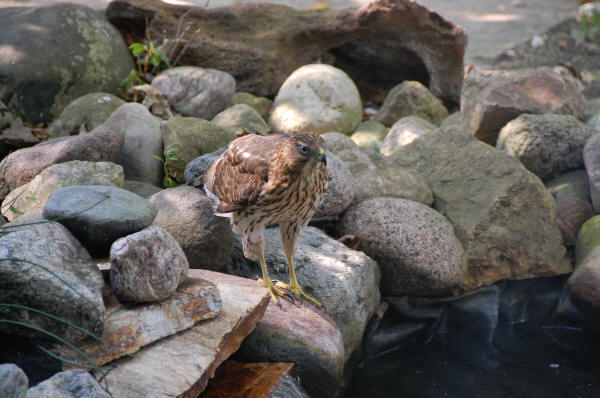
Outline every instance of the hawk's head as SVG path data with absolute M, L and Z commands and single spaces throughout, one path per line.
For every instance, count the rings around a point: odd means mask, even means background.
M 290 136 L 284 145 L 284 151 L 290 168 L 298 170 L 302 168 L 308 163 L 315 165 L 321 162 L 325 165 L 326 163 L 325 148 L 325 143 L 320 135 L 310 132 L 300 132 Z

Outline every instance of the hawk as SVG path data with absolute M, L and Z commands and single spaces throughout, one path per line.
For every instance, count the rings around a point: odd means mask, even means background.
M 203 178 L 205 192 L 215 203 L 217 216 L 229 217 L 233 232 L 241 235 L 244 255 L 249 259 L 259 261 L 263 277 L 259 281 L 269 289 L 273 301 L 277 303 L 276 295 L 286 297 L 284 289 L 321 307 L 319 302 L 302 291 L 295 274 L 293 257 L 298 239 L 303 229 L 311 218 L 326 192 L 328 179 L 324 140 L 317 134 L 310 132 L 302 132 L 291 135 L 246 135 L 231 142 L 226 151 L 212 163 Z M 274 224 L 279 224 L 284 251 L 287 259 L 290 277 L 290 284 L 278 282 L 275 287 L 268 273 L 264 256 L 265 241 L 263 229 Z

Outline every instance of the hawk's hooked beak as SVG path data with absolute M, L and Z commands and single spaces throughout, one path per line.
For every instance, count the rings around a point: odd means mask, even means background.
M 319 156 L 319 161 L 323 162 L 326 165 L 327 162 L 326 161 L 325 149 L 321 147 L 320 147 L 318 152 Z

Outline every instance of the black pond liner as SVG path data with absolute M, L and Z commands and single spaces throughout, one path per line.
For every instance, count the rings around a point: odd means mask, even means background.
M 478 398 L 600 398 L 600 314 L 569 297 L 565 287 L 567 276 L 502 282 L 455 297 L 433 298 L 402 297 L 384 299 L 391 305 L 376 331 L 366 335 L 364 358 L 349 382 L 343 397 Z

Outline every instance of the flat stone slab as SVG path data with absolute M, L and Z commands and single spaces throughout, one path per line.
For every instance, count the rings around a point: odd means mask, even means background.
M 197 324 L 188 330 L 161 340 L 140 350 L 133 357 L 123 358 L 113 363 L 114 368 L 107 373 L 103 384 L 114 398 L 181 397 L 194 397 L 204 390 L 209 379 L 213 377 L 217 367 L 234 352 L 238 349 L 241 343 L 254 328 L 263 315 L 270 299 L 269 292 L 255 281 L 201 269 L 190 269 L 188 277 L 207 280 L 217 286 L 223 304 L 218 317 Z M 98 377 L 103 376 L 95 372 Z
M 94 361 L 96 365 L 100 366 L 123 356 L 137 352 L 143 347 L 158 340 L 190 328 L 199 321 L 214 318 L 218 315 L 222 305 L 218 289 L 213 283 L 202 279 L 192 278 L 187 278 L 179 286 L 175 294 L 167 299 L 157 302 L 144 304 L 136 303 L 122 303 L 113 295 L 105 299 L 106 315 L 103 334 L 99 337 L 108 344 L 93 340 L 77 347 Z M 65 354 L 64 358 L 73 361 L 81 361 L 81 357 L 74 355 L 68 358 Z M 74 354 L 66 348 L 62 348 L 63 353 Z M 66 364 L 64 369 L 69 369 L 73 366 Z

